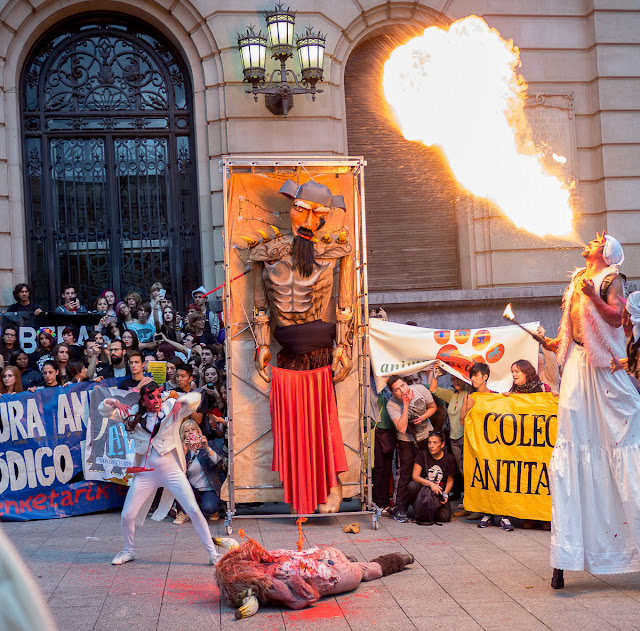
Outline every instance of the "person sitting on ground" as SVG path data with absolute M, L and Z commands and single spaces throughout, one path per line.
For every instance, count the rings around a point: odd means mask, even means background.
M 437 407 L 430 392 L 421 384 L 408 385 L 401 376 L 393 375 L 387 379 L 387 385 L 393 396 L 387 403 L 387 411 L 397 431 L 397 459 L 395 493 L 395 508 L 394 519 L 400 523 L 408 522 L 407 512 L 409 504 L 408 485 L 412 476 L 413 466 L 417 449 L 414 442 L 418 445 L 425 443 L 433 427 L 429 419 L 436 412 Z
M 463 461 L 464 433 L 464 419 L 462 416 L 462 409 L 467 393 L 467 383 L 461 379 L 455 376 L 451 378 L 453 389 L 442 388 L 438 386 L 437 379 L 446 373 L 439 366 L 435 366 L 429 389 L 433 396 L 441 399 L 448 404 L 447 410 L 450 424 L 450 434 L 451 450 L 461 476 L 464 476 Z M 455 515 L 458 516 L 463 516 L 468 513 L 464 509 Z
M 219 517 L 218 512 L 221 484 L 219 470 L 222 464 L 222 456 L 216 452 L 214 444 L 205 437 L 196 422 L 192 420 L 185 420 L 180 428 L 180 435 L 184 450 L 187 469 L 186 474 L 193 491 L 200 510 L 209 521 L 217 521 Z M 178 514 L 172 523 L 180 525 L 190 520 L 177 501 Z
M 133 350 L 128 355 L 128 363 L 130 371 L 130 376 L 124 379 L 118 387 L 122 390 L 136 391 L 139 392 L 142 387 L 148 383 L 150 383 L 154 380 L 149 376 L 144 376 L 144 355 L 138 350 Z
M 2 369 L 0 376 L 0 395 L 9 394 L 14 394 L 23 392 L 23 386 L 20 371 L 16 366 L 9 365 Z
M 445 451 L 444 435 L 440 432 L 431 431 L 427 440 L 428 449 L 418 450 L 412 473 L 412 480 L 409 484 L 409 491 L 410 501 L 414 508 L 416 523 L 423 524 L 431 524 L 435 522 L 451 522 L 452 511 L 448 496 L 454 483 L 455 477 L 456 465 L 454 457 Z
M 33 303 L 32 298 L 32 290 L 30 286 L 25 283 L 18 283 L 13 290 L 13 295 L 16 302 L 10 305 L 7 309 L 8 312 L 30 312 L 36 315 L 40 315 L 43 311 L 39 306 Z
M 477 362 L 470 368 L 469 372 L 473 393 L 479 393 L 484 394 L 491 393 L 495 394 L 495 392 L 489 389 L 487 383 L 490 376 L 490 369 L 488 365 L 481 362 Z M 463 402 L 462 417 L 464 421 L 468 413 L 475 404 L 473 397 L 466 394 L 464 404 Z M 499 516 L 499 527 L 508 532 L 515 530 L 510 520 L 507 516 Z M 478 528 L 485 528 L 491 526 L 494 522 L 494 516 L 490 514 L 485 514 L 478 524 Z
M 61 385 L 59 377 L 59 371 L 57 363 L 53 360 L 45 360 L 42 367 L 42 372 L 44 384 L 40 388 L 56 387 Z
M 19 333 L 18 327 L 12 324 L 9 324 L 4 327 L 0 341 L 0 367 L 3 367 L 8 364 L 13 353 L 21 349 L 18 339 Z
M 44 384 L 42 374 L 39 370 L 33 369 L 29 366 L 29 357 L 25 351 L 19 350 L 12 355 L 10 361 L 10 365 L 15 366 L 19 369 L 24 390 L 30 390 L 42 385 Z

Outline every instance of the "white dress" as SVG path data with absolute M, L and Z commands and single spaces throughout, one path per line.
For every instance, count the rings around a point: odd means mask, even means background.
M 640 396 L 623 370 L 611 374 L 608 368 L 594 366 L 589 360 L 586 349 L 571 341 L 568 347 L 558 406 L 558 433 L 549 468 L 552 500 L 551 566 L 559 569 L 588 571 L 595 574 L 604 574 L 640 571 Z

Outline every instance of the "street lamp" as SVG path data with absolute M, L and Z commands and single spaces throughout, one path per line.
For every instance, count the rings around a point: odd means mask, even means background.
M 253 94 L 256 103 L 260 94 L 265 94 L 265 106 L 275 115 L 282 115 L 286 118 L 293 105 L 293 94 L 311 94 L 313 102 L 316 94 L 324 91 L 316 88 L 317 82 L 322 80 L 326 37 L 319 33 L 314 33 L 309 26 L 304 35 L 296 38 L 295 46 L 298 52 L 302 76 L 300 80 L 294 71 L 286 68 L 286 61 L 294 55 L 294 35 L 295 13 L 288 8 L 284 9 L 281 4 L 277 4 L 274 10 L 264 12 L 272 55 L 280 64 L 280 68 L 271 73 L 267 85 L 265 76 L 267 39 L 260 31 L 257 35 L 250 26 L 245 35 L 238 35 L 238 46 L 240 51 L 245 82 L 251 83 L 252 89 L 245 92 Z M 287 82 L 288 76 L 293 80 L 293 85 Z M 280 81 L 275 81 L 278 74 Z

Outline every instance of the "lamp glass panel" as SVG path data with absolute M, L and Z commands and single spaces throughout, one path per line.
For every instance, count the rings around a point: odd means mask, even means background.
M 306 70 L 309 66 L 309 55 L 308 46 L 304 45 L 298 48 L 299 58 L 301 70 Z

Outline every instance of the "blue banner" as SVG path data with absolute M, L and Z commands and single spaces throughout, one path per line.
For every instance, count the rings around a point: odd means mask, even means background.
M 84 480 L 83 471 L 85 437 L 89 414 L 91 392 L 96 383 L 86 382 L 65 387 L 45 388 L 32 392 L 0 396 L 0 520 L 13 521 L 56 518 L 95 512 L 123 505 L 127 488 L 117 484 Z M 118 380 L 109 380 L 114 386 Z

